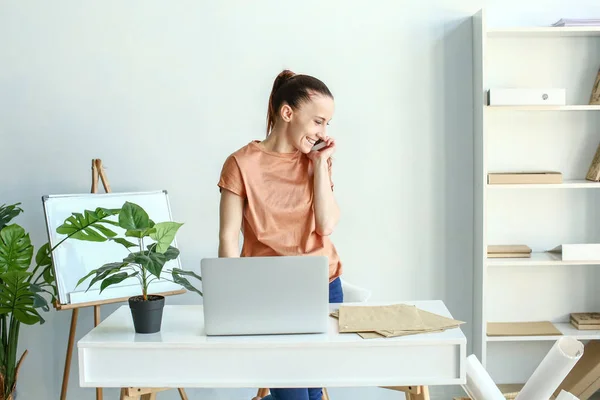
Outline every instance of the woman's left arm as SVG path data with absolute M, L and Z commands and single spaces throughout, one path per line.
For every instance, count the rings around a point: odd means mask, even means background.
M 314 195 L 314 201 L 316 229 L 317 233 L 322 236 L 326 236 L 331 234 L 339 221 L 340 215 L 339 208 L 334 196 L 331 184 L 328 161 L 329 157 L 333 154 L 335 143 L 332 138 L 327 138 L 328 146 L 322 150 L 317 152 L 321 154 L 311 154 L 310 157 L 313 163 Z

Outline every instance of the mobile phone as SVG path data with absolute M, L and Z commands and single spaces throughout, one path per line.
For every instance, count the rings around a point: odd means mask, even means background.
M 312 151 L 317 151 L 325 147 L 326 147 L 326 143 L 321 139 L 319 139 L 315 144 L 311 150 Z

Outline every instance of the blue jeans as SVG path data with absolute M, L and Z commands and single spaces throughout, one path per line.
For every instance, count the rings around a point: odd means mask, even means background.
M 264 397 L 263 400 L 322 400 L 322 388 L 272 388 L 268 396 Z M 340 278 L 337 278 L 329 284 L 329 303 L 343 303 L 343 292 Z

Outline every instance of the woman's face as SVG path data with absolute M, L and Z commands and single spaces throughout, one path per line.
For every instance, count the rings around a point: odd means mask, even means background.
M 309 153 L 317 140 L 324 139 L 327 135 L 327 126 L 333 116 L 334 108 L 334 102 L 331 97 L 320 95 L 312 95 L 310 101 L 303 102 L 298 109 L 293 110 L 287 106 L 281 111 L 285 120 L 289 123 L 288 128 L 288 132 L 291 142 L 295 148 L 305 154 Z

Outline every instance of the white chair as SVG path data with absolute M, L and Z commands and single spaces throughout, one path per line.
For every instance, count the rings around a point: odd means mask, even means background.
M 342 286 L 344 297 L 344 302 L 366 302 L 371 296 L 371 292 L 368 290 L 355 285 L 344 280 L 342 280 Z
M 357 302 L 365 302 L 371 297 L 371 293 L 369 290 L 360 287 L 341 279 L 344 298 L 344 302 L 354 303 Z M 257 394 L 258 395 L 251 400 L 259 400 L 268 395 L 270 390 L 267 388 L 259 388 Z M 322 400 L 330 400 L 328 393 L 326 388 L 323 388 L 323 393 Z

